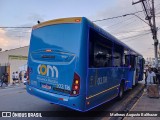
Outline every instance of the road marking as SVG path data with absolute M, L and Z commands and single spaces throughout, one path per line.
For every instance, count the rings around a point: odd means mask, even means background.
M 129 111 L 129 112 L 133 110 L 141 98 L 145 93 L 144 90 L 142 96 L 138 99 Z M 122 120 L 128 120 L 128 117 L 126 117 Z
M 133 110 L 141 98 L 144 94 L 144 91 L 141 97 L 140 97 L 132 107 L 130 110 L 131 112 Z

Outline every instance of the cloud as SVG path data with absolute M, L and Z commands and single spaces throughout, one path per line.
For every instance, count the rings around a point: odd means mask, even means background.
M 0 29 L 0 44 L 3 51 L 6 50 L 7 50 L 20 47 L 29 45 L 29 40 L 30 36 L 29 32 L 27 33 L 22 33 L 22 36 L 21 37 L 15 36 L 20 32 L 18 31 L 8 30 L 4 29 Z
M 7 50 L 11 49 L 25 46 L 29 45 L 29 43 L 31 32 L 31 28 L 6 28 L 4 29 L 0 29 L 0 46 L 1 44 L 0 49 L 1 47 L 3 51 L 6 50 Z M 35 25 L 36 23 L 37 25 L 37 20 L 44 21 L 44 16 L 38 15 L 40 14 L 31 13 L 30 16 L 27 17 L 27 22 L 29 22 L 20 26 L 17 27 L 31 27 Z

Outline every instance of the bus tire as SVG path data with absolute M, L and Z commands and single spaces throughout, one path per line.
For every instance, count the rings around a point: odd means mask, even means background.
M 124 85 L 125 84 L 121 83 L 119 89 L 118 95 L 118 99 L 122 99 L 124 94 Z

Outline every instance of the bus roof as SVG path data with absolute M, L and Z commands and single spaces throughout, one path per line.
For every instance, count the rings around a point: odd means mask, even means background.
M 82 17 L 72 17 L 70 18 L 64 18 L 51 20 L 37 24 L 38 25 L 33 26 L 33 29 L 41 28 L 42 27 L 50 25 L 57 24 L 70 23 L 80 23 L 82 21 Z

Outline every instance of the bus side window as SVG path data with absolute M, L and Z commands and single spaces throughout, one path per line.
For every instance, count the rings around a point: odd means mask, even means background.
M 121 67 L 123 63 L 122 62 L 123 51 L 123 47 L 115 43 L 114 44 L 113 57 L 113 66 L 116 67 Z
M 130 63 L 130 56 L 129 55 L 125 55 L 125 61 L 124 65 L 125 67 L 129 67 Z
M 111 67 L 112 65 L 112 48 L 113 47 L 112 43 L 113 45 L 112 41 L 109 40 L 98 33 L 92 29 L 90 29 L 89 40 L 89 67 L 91 68 L 106 67 Z
M 136 56 L 132 55 L 130 57 L 130 64 L 132 69 L 136 68 L 135 67 L 135 57 Z
M 102 46 L 97 43 L 96 43 L 94 47 L 94 66 L 99 67 L 111 67 L 112 65 L 112 57 L 111 52 L 112 54 L 111 50 L 108 49 Z
M 114 53 L 113 57 L 114 61 L 113 66 L 118 67 L 122 66 L 121 65 L 122 59 L 121 53 L 115 52 Z

